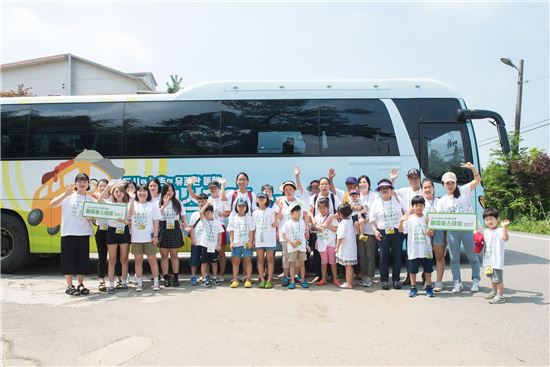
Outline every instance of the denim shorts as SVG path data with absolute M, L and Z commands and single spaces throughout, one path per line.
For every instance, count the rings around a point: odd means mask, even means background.
M 231 257 L 252 257 L 253 255 L 253 249 L 249 248 L 250 249 L 245 249 L 244 246 L 240 246 L 238 247 L 234 247 L 231 252 Z
M 255 247 L 256 251 L 260 249 L 267 251 L 276 251 L 277 249 L 277 247 L 275 246 L 271 247 L 262 247 L 256 248 Z
M 192 245 L 191 248 L 190 262 L 190 266 L 195 267 L 199 265 L 200 264 L 201 256 L 201 251 L 202 247 L 198 245 Z

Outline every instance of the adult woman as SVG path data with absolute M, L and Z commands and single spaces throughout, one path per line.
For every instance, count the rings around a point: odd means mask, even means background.
M 161 197 L 160 193 L 161 189 L 161 185 L 159 180 L 157 178 L 153 178 L 148 181 L 147 186 L 151 195 L 151 201 L 158 205 Z
M 366 241 L 360 234 L 357 239 L 358 257 L 361 279 L 360 285 L 367 287 L 372 286 L 375 269 L 375 256 L 377 241 L 372 228 L 367 219 L 362 231 L 367 237 Z M 375 200 L 379 197 L 374 192 L 370 191 L 370 179 L 367 175 L 358 176 L 358 184 L 360 192 L 360 202 L 367 207 L 367 217 Z
M 452 172 L 446 172 L 442 177 L 446 195 L 440 198 L 436 206 L 437 212 L 454 213 L 460 213 L 473 212 L 470 202 L 471 193 L 481 181 L 479 173 L 475 168 L 472 163 L 468 162 L 460 165 L 461 168 L 469 169 L 473 174 L 474 178 L 471 182 L 459 187 L 457 184 L 457 176 Z M 463 289 L 460 272 L 460 248 L 461 242 L 463 246 L 472 270 L 472 285 L 470 291 L 475 292 L 479 291 L 480 273 L 480 263 L 478 258 L 474 251 L 474 246 L 473 233 L 466 231 L 447 231 L 447 242 L 449 247 L 451 258 L 451 268 L 453 277 L 454 285 L 452 293 L 460 293 Z

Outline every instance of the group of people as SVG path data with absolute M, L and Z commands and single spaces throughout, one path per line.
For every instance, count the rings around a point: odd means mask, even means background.
M 334 186 L 335 169 L 329 169 L 328 176 L 311 181 L 305 189 L 301 183 L 299 166 L 294 168 L 295 181 L 284 181 L 279 188 L 282 195 L 274 198 L 274 187 L 266 183 L 257 194 L 248 190 L 249 176 L 241 171 L 236 177 L 236 190 L 225 190 L 226 179 L 208 182 L 209 195 L 193 191 L 194 177 L 187 181 L 189 196 L 198 203 L 198 208 L 187 222 L 185 206 L 178 200 L 173 184 L 155 179 L 140 185 L 127 181 L 112 182 L 99 179 L 95 189 L 89 190 L 90 178 L 84 173 L 77 174 L 74 185 L 67 186 L 65 192 L 51 201 L 51 207 L 62 206 L 61 247 L 61 263 L 67 286 L 66 293 L 73 296 L 90 293 L 83 283 L 89 267 L 89 237 L 95 232 L 98 255 L 99 290 L 109 293 L 129 290 L 128 261 L 130 249 L 134 257 L 136 292 L 143 291 L 143 263 L 145 254 L 152 273 L 152 289 L 159 292 L 162 280 L 163 287 L 180 286 L 178 249 L 184 245 L 184 236 L 189 235 L 191 242 L 191 284 L 206 287 L 223 284 L 227 262 L 226 251 L 228 245 L 231 252 L 232 277 L 230 287 L 252 288 L 253 255 L 256 251 L 259 288 L 273 289 L 276 251 L 282 251 L 282 286 L 294 289 L 298 285 L 307 289 L 311 283 L 321 287 L 330 282 L 341 288 L 353 288 L 357 276 L 359 286 L 372 287 L 375 273 L 375 256 L 379 247 L 381 288 L 385 290 L 402 288 L 401 275 L 402 251 L 405 240 L 407 261 L 407 280 L 410 284 L 409 297 L 418 295 L 417 274 L 422 266 L 425 294 L 430 297 L 444 289 L 442 281 L 445 267 L 445 246 L 449 246 L 453 281 L 452 294 L 463 291 L 459 261 L 462 243 L 472 270 L 472 292 L 479 292 L 480 274 L 480 260 L 474 249 L 473 232 L 430 230 L 427 225 L 427 212 L 459 213 L 474 212 L 470 202 L 471 193 L 482 180 L 472 163 L 465 163 L 460 166 L 473 172 L 474 180 L 460 187 L 453 172 L 444 173 L 442 180 L 446 194 L 440 198 L 435 197 L 433 180 L 421 179 L 419 170 L 412 168 L 407 173 L 409 186 L 397 189 L 393 186 L 400 173 L 392 169 L 389 178 L 380 179 L 372 191 L 370 179 L 367 175 L 345 178 L 346 191 Z M 486 226 L 483 260 L 486 274 L 492 279 L 493 291 L 487 296 L 491 303 L 504 303 L 502 276 L 507 220 L 498 229 L 498 212 L 493 208 L 485 210 L 483 215 Z M 127 205 L 127 217 L 116 220 L 82 217 L 82 210 L 85 200 Z M 306 268 L 312 269 L 316 276 L 308 282 Z M 435 257 L 436 279 L 432 283 L 433 261 Z M 338 266 L 343 267 L 345 275 L 341 283 Z M 160 252 L 160 271 L 157 262 L 156 251 Z M 391 284 L 389 278 L 390 263 L 392 267 Z M 242 261 L 244 276 L 239 275 Z M 76 273 L 78 285 L 72 284 Z

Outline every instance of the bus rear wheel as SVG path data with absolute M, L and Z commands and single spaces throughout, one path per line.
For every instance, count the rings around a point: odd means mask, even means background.
M 27 234 L 22 220 L 12 215 L 3 213 L 1 217 L 1 267 L 2 273 L 8 273 L 16 271 L 26 265 L 30 259 L 29 244 Z
M 48 234 L 53 235 L 57 234 L 60 230 L 60 225 L 58 225 L 54 227 L 48 227 L 47 230 Z

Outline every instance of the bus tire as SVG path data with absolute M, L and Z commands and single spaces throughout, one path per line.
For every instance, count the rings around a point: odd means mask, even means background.
M 2 213 L 1 220 L 1 267 L 2 273 L 9 273 L 17 271 L 26 265 L 31 258 L 29 250 L 29 242 L 25 226 L 21 219 L 9 214 Z
M 42 210 L 38 209 L 34 208 L 36 209 L 31 210 L 28 215 L 27 217 L 27 221 L 30 225 L 35 226 L 41 223 L 43 218 L 43 214 Z
M 60 230 L 60 225 L 58 225 L 54 227 L 48 227 L 47 230 L 48 234 L 52 235 L 52 236 L 57 234 Z

